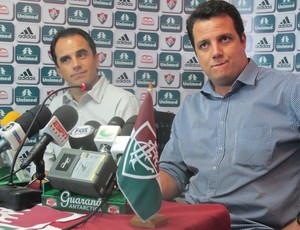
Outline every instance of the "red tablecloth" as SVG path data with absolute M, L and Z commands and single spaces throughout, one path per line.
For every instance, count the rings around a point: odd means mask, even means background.
M 230 230 L 230 218 L 229 214 L 227 210 L 223 205 L 217 204 L 200 204 L 194 205 L 163 201 L 162 207 L 159 213 L 165 215 L 168 219 L 168 223 L 165 225 L 157 228 L 157 229 L 172 230 L 180 229 L 199 230 Z M 145 229 L 131 226 L 130 221 L 133 215 L 125 214 L 103 214 L 99 213 L 94 216 L 87 222 L 76 229 L 80 229 L 93 230 L 93 229 L 110 230 L 118 229 L 122 230 Z M 61 228 L 65 228 L 79 221 L 80 220 L 75 220 L 67 223 L 60 223 L 56 222 L 50 225 Z

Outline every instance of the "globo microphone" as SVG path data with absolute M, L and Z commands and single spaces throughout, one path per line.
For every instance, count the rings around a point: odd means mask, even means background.
M 112 156 L 116 163 L 117 162 L 118 162 L 120 158 L 123 154 L 125 150 L 130 139 L 131 134 L 134 127 L 137 116 L 138 115 L 134 115 L 127 120 L 122 129 L 120 133 L 115 139 L 112 146 L 110 151 L 111 151 Z
M 47 146 L 51 141 L 60 146 L 63 146 L 67 141 L 69 136 L 68 131 L 72 129 L 77 122 L 78 118 L 77 112 L 72 106 L 64 105 L 55 110 L 51 119 L 46 126 L 43 131 L 44 132 L 42 136 L 39 141 L 35 144 L 28 154 L 27 159 L 21 164 L 20 169 L 24 169 L 37 157 L 45 152 Z
M 2 138 L 0 141 L 0 153 L 8 149 L 17 150 L 24 138 L 29 129 L 28 137 L 31 138 L 34 134 L 38 133 L 39 130 L 44 128 L 47 123 L 50 119 L 52 114 L 48 107 L 43 106 L 40 112 L 37 117 L 36 121 L 32 124 L 31 124 L 33 119 L 36 115 L 39 109 L 40 109 L 40 105 L 32 108 L 28 110 L 13 122 L 10 122 L 0 130 L 0 134 Z M 32 125 L 31 129 L 28 128 Z
M 85 150 L 96 151 L 98 150 L 95 144 L 94 139 L 95 136 L 97 131 L 100 126 L 100 123 L 96 121 L 88 121 L 82 126 L 77 127 L 72 130 L 69 134 L 69 143 L 71 148 Z
M 121 118 L 117 116 L 116 116 L 112 118 L 107 125 L 103 125 L 99 128 L 97 133 L 94 139 L 95 145 L 96 143 L 97 149 L 101 152 L 111 153 L 110 152 L 110 150 L 115 138 L 120 132 L 124 124 L 124 120 Z

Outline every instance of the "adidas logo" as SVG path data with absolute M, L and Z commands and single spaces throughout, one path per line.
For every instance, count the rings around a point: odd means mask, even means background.
M 120 37 L 116 43 L 120 45 L 132 45 L 132 43 L 129 38 L 127 34 L 124 34 L 121 38 Z
M 28 27 L 18 35 L 19 38 L 32 39 L 36 39 L 36 36 L 32 31 L 30 27 Z
M 288 17 L 286 16 L 280 23 L 278 26 L 278 28 L 292 28 L 293 25 L 292 24 Z
M 290 69 L 292 68 L 292 64 L 289 62 L 287 57 L 285 55 L 278 63 L 276 66 L 276 68 L 286 69 Z
M 19 77 L 18 75 L 18 80 L 19 80 L 25 81 L 24 80 L 30 81 L 34 81 L 35 79 L 35 78 L 29 68 L 27 69 L 21 74 L 20 75 Z
M 127 72 L 123 72 L 116 80 L 115 82 L 118 83 L 131 83 L 131 82 L 127 74 L 125 73 Z
M 272 6 L 268 0 L 264 0 L 258 5 L 257 9 L 259 10 L 263 10 L 270 9 L 272 8 Z
M 255 48 L 261 48 L 259 49 L 266 48 L 270 48 L 271 46 L 268 42 L 265 36 L 264 38 L 259 41 L 255 46 Z
M 195 56 L 189 60 L 188 61 L 185 65 L 187 67 L 198 67 L 199 66 L 197 58 Z

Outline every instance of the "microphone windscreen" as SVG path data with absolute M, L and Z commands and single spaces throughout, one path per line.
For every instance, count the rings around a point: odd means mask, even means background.
M 0 124 L 3 127 L 9 123 L 10 122 L 14 121 L 21 116 L 21 114 L 15 111 L 11 111 L 9 112 L 1 119 Z
M 116 116 L 112 118 L 107 125 L 118 126 L 122 127 L 121 128 L 123 127 L 125 122 L 124 121 L 123 119 L 117 116 Z
M 29 139 L 30 138 L 34 135 L 39 132 L 39 130 L 44 128 L 51 118 L 52 113 L 51 112 L 47 106 L 43 106 L 38 115 L 36 120 L 33 124 L 31 129 L 28 134 Z M 26 132 L 28 131 L 34 117 L 35 117 L 41 106 L 42 105 L 38 105 L 28 110 L 17 119 L 14 121 L 17 123 L 21 126 L 24 132 Z
M 68 131 L 72 129 L 74 127 L 78 120 L 78 114 L 76 110 L 76 109 L 69 105 L 63 105 L 54 111 L 53 116 L 56 116 L 59 121 L 60 121 L 64 128 Z
M 99 122 L 92 120 L 91 121 L 87 121 L 85 124 L 85 125 L 89 125 L 93 127 L 95 130 L 99 128 L 101 125 Z
M 126 122 L 123 127 L 121 131 L 120 136 L 130 136 L 135 124 L 136 118 L 137 120 L 137 115 L 133 115 L 135 116 L 130 117 Z

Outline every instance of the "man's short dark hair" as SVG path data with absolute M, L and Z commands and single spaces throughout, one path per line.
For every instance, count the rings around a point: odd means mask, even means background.
M 88 43 L 94 55 L 96 54 L 96 47 L 95 43 L 89 34 L 85 31 L 79 28 L 68 28 L 66 29 L 60 30 L 55 36 L 52 41 L 50 46 L 50 50 L 52 59 L 56 66 L 58 66 L 56 53 L 55 52 L 55 47 L 58 40 L 58 39 L 63 38 L 64 38 L 75 35 L 79 35 L 83 37 Z
M 241 16 L 239 12 L 234 5 L 231 4 L 225 1 L 216 0 L 212 0 L 210 1 L 199 4 L 195 10 L 191 14 L 187 20 L 186 27 L 189 38 L 194 49 L 195 49 L 194 39 L 193 32 L 193 27 L 196 21 L 199 20 L 205 20 L 209 19 L 213 17 L 222 16 L 228 15 L 233 21 L 235 28 L 236 31 L 241 39 L 244 32 L 244 27 L 243 22 Z

